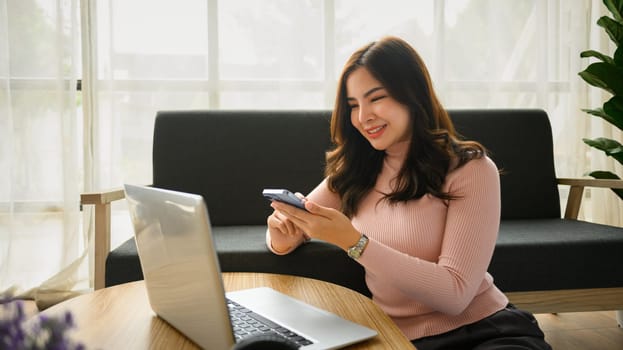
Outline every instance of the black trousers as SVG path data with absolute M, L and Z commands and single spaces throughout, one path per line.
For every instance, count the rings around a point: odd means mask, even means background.
M 545 342 L 544 335 L 535 318 L 531 313 L 518 309 L 509 304 L 505 309 L 501 310 L 490 316 L 479 321 L 442 334 L 414 340 L 412 342 L 418 350 L 488 350 L 492 349 L 551 350 L 551 346 Z

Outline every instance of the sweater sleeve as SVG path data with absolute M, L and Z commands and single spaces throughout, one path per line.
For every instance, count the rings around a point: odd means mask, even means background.
M 403 294 L 435 310 L 452 315 L 461 314 L 477 294 L 486 279 L 487 271 L 497 238 L 500 216 L 500 194 L 499 175 L 495 165 L 488 157 L 473 160 L 448 175 L 445 186 L 446 190 L 459 197 L 448 202 L 445 227 L 442 233 L 429 233 L 443 235 L 438 261 L 429 261 L 412 256 L 374 240 L 371 240 L 359 261 L 369 272 L 383 278 L 383 284 L 397 289 Z

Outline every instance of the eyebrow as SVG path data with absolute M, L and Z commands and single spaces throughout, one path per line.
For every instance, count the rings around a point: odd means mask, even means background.
M 366 98 L 370 96 L 372 94 L 377 91 L 382 90 L 385 88 L 381 86 L 379 86 L 371 89 L 364 93 L 363 97 Z M 347 97 L 347 100 L 355 100 L 355 98 L 353 97 Z

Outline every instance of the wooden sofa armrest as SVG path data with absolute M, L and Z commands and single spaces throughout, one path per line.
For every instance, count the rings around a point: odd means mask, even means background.
M 564 218 L 571 219 L 577 219 L 582 199 L 584 187 L 593 187 L 606 188 L 623 189 L 623 180 L 611 179 L 613 180 L 605 179 L 583 178 L 557 178 L 558 184 L 570 186 L 570 190 L 565 211 Z
M 101 192 L 82 193 L 80 199 L 81 207 L 84 205 L 95 205 L 94 254 L 94 286 L 95 290 L 100 289 L 105 287 L 105 268 L 106 258 L 110 250 L 111 216 L 111 202 L 125 198 L 125 194 L 123 189 L 112 189 L 107 191 Z

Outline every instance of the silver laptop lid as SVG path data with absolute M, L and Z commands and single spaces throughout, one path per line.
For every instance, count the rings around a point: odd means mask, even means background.
M 134 229 L 137 248 L 151 306 L 155 313 L 203 348 L 218 349 L 230 349 L 234 342 L 220 269 L 213 242 L 208 212 L 201 196 L 142 186 L 125 184 L 125 192 Z

